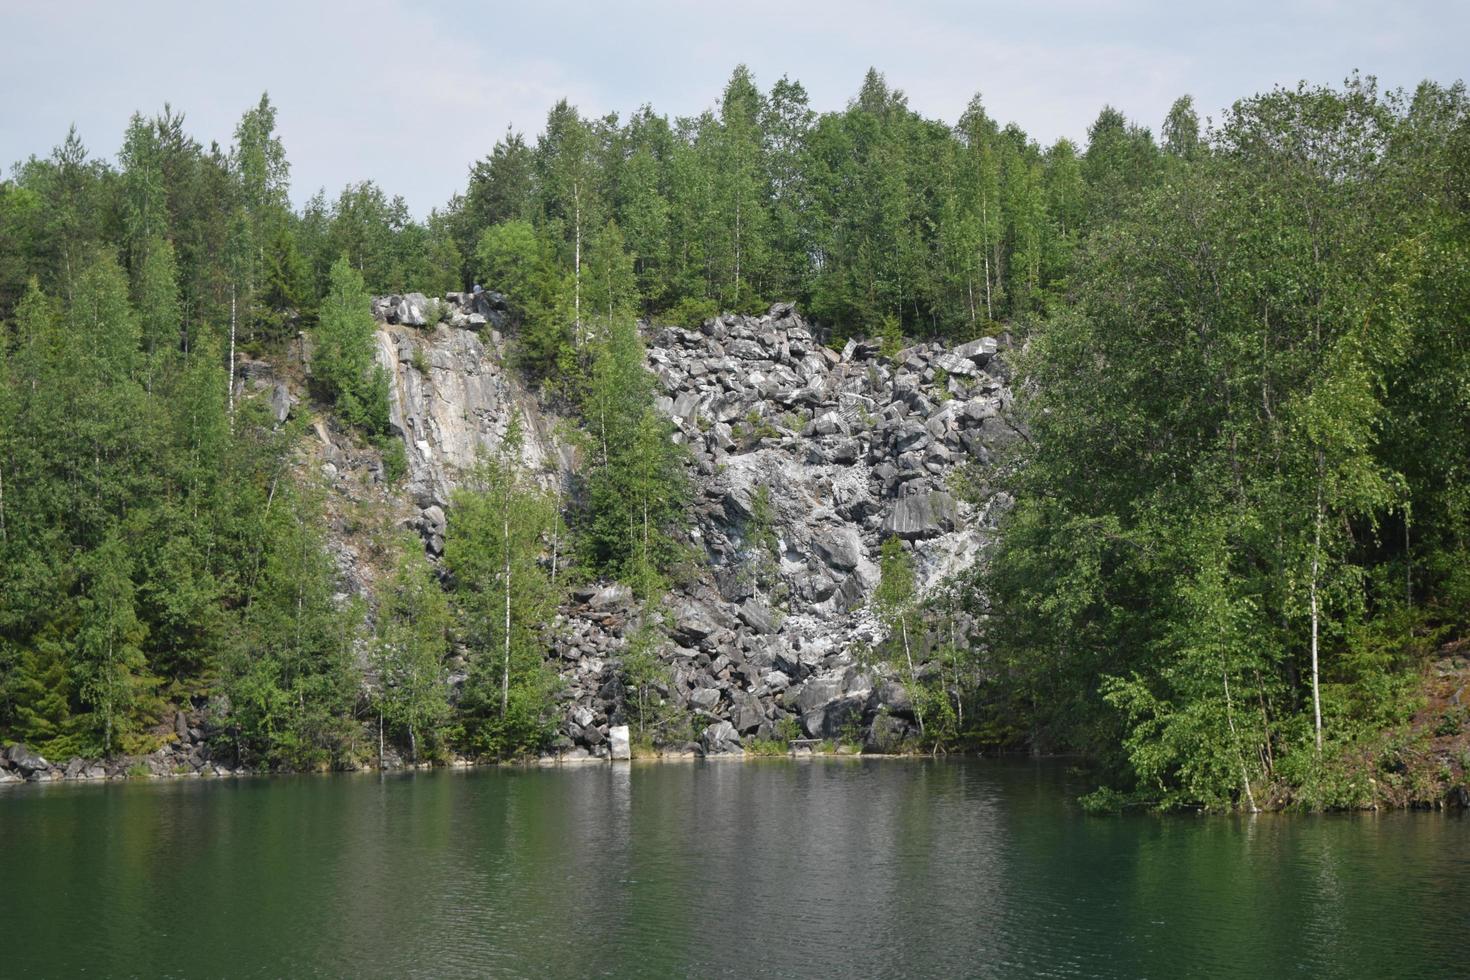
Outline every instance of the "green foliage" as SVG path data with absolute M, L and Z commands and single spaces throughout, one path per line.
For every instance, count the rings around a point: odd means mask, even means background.
M 453 603 L 461 638 L 471 652 L 469 672 L 460 703 L 460 745 L 476 755 L 508 757 L 543 749 L 553 734 L 551 699 L 556 678 L 542 660 L 546 629 L 555 608 L 555 591 L 540 558 L 555 517 L 551 504 L 522 464 L 519 420 L 513 420 L 494 457 L 482 459 L 451 503 L 444 558 L 453 581 Z
M 638 737 L 653 743 L 670 740 L 675 734 L 688 727 L 688 717 L 680 707 L 660 693 L 668 691 L 671 680 L 667 668 L 659 658 L 660 649 L 665 645 L 668 626 L 666 619 L 653 603 L 645 603 L 638 627 L 628 639 L 621 660 L 622 681 L 633 696 L 626 708 Z
M 669 323 L 692 328 L 696 328 L 704 322 L 720 314 L 719 304 L 716 300 L 690 297 L 681 300 L 662 314 L 660 319 Z
M 1432 340 L 1465 314 L 1465 274 L 1427 256 L 1425 238 L 1465 232 L 1441 181 L 1453 157 L 1451 132 L 1469 115 L 1463 89 L 1423 88 L 1410 104 L 1356 79 L 1344 89 L 1281 90 L 1236 104 L 1206 146 L 1194 143 L 1192 109 L 1181 101 L 1165 127 L 1172 160 L 1167 183 L 1153 187 L 1138 159 L 1151 157 L 1150 140 L 1109 110 L 1098 119 L 1084 164 L 1093 214 L 1107 218 L 1079 254 L 1069 282 L 1075 302 L 1042 323 L 1020 361 L 1029 439 L 1006 488 L 1017 498 L 981 587 L 989 599 L 986 669 L 999 679 L 1003 703 L 1030 716 L 1026 737 L 1042 745 L 1084 748 L 1109 758 L 1119 786 L 1160 806 L 1251 807 L 1287 785 L 1314 808 L 1365 802 L 1367 780 L 1352 760 L 1369 752 L 1376 733 L 1407 720 L 1429 636 L 1461 615 L 1439 611 L 1453 577 L 1440 571 L 1463 561 L 1460 509 L 1439 491 L 1464 443 L 1464 430 L 1433 410 L 1427 392 L 1464 376 L 1464 358 Z M 1441 269 L 1433 301 L 1423 291 L 1423 262 Z
M 232 750 L 241 763 L 287 768 L 317 768 L 344 763 L 353 757 L 355 730 L 351 715 L 359 692 L 351 648 L 363 614 L 359 605 L 339 606 L 334 597 L 337 589 L 335 565 L 324 546 L 318 521 L 312 519 L 319 502 L 281 482 L 263 518 L 264 552 L 249 584 L 242 634 L 221 656 L 221 688 L 227 700 L 217 720 L 226 734 L 221 748 Z
M 896 360 L 899 351 L 903 348 L 904 340 L 899 322 L 896 317 L 888 316 L 882 320 L 876 332 L 876 336 L 880 344 L 880 356 L 887 360 L 892 361 Z
M 135 592 L 127 556 L 119 539 L 111 534 L 88 556 L 83 570 L 84 594 L 77 606 L 80 615 L 76 660 L 73 668 L 77 690 L 83 703 L 90 707 L 89 719 L 96 744 L 104 755 L 111 755 L 115 750 L 134 751 L 139 747 L 137 739 L 144 712 L 141 704 L 149 687 L 157 681 L 148 676 L 146 658 L 141 647 L 147 635 L 147 626 L 138 620 L 134 606 Z
M 775 515 L 768 486 L 761 485 L 753 492 L 751 500 L 750 515 L 743 530 L 743 540 L 746 572 L 758 598 L 763 589 L 769 593 L 779 586 L 779 539 L 776 532 Z M 779 600 L 783 596 L 771 594 L 771 598 Z
M 920 677 L 915 657 L 915 648 L 919 643 L 923 626 L 916 593 L 916 582 L 911 556 L 897 537 L 891 536 L 882 543 L 880 550 L 880 580 L 871 600 L 873 608 L 888 630 L 889 636 L 882 649 L 885 662 L 902 673 L 906 690 L 913 703 L 921 739 L 932 734 L 926 730 L 926 705 L 933 713 L 933 702 L 940 699 Z
M 523 220 L 512 220 L 485 228 L 479 239 L 475 252 L 476 272 L 485 287 L 496 289 L 506 294 L 516 303 L 524 303 L 535 291 L 533 286 L 544 262 L 543 247 L 531 222 Z
M 370 308 L 370 301 L 360 274 L 343 257 L 332 266 L 329 290 L 321 304 L 312 357 L 312 376 L 325 395 L 331 398 L 343 420 L 371 435 L 385 432 L 388 424 L 388 377 L 375 358 L 375 327 Z
M 398 543 L 398 563 L 392 578 L 382 587 L 372 662 L 379 684 L 375 700 L 384 721 L 407 732 L 412 758 L 418 760 L 421 739 L 432 749 L 439 744 L 450 713 L 447 680 L 443 662 L 448 649 L 450 614 L 448 602 L 427 561 L 421 543 L 410 535 Z
M 592 447 L 593 467 L 586 480 L 586 507 L 580 518 L 579 546 L 590 568 L 627 580 L 642 598 L 651 598 L 663 591 L 662 577 L 681 555 L 675 534 L 684 525 L 683 505 L 689 494 L 681 449 L 672 441 L 672 425 L 653 409 L 653 379 L 644 366 L 643 346 L 635 325 L 624 318 L 608 325 L 605 333 L 594 340 L 591 376 L 581 406 Z

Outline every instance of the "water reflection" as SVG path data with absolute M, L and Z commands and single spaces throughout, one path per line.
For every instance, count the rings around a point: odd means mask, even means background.
M 1319 818 L 1083 818 L 1060 766 L 975 761 L 773 760 L 237 781 L 21 788 L 0 794 L 0 917 L 8 936 L 0 976 L 79 974 L 322 976 L 1139 976 L 1300 974 L 1332 976 L 1463 973 L 1464 908 L 1470 899 L 1470 821 L 1443 815 Z

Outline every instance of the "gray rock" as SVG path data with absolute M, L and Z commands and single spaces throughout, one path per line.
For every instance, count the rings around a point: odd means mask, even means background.
M 856 568 L 863 553 L 862 542 L 856 529 L 849 527 L 824 528 L 812 536 L 812 549 L 820 559 L 830 567 L 844 571 Z
M 712 687 L 701 687 L 690 692 L 687 700 L 691 705 L 710 712 L 719 703 L 721 695 L 719 689 Z
M 764 709 L 757 698 L 749 694 L 741 694 L 736 697 L 734 710 L 731 715 L 731 720 L 735 729 L 742 734 L 756 731 L 765 723 L 766 719 Z
M 7 750 L 6 756 L 12 767 L 25 776 L 29 777 L 32 773 L 49 769 L 50 763 L 32 748 L 24 743 L 16 743 Z
M 844 678 L 839 674 L 810 678 L 801 689 L 795 703 L 796 708 L 803 713 L 816 709 L 842 696 L 844 692 Z
M 835 700 L 803 712 L 801 719 L 802 727 L 811 738 L 836 738 L 843 737 L 855 726 L 861 722 L 866 699 L 860 696 L 853 696 Z
M 754 599 L 748 599 L 737 608 L 737 618 L 756 634 L 769 634 L 775 632 L 775 626 L 772 614 L 768 606 L 764 603 Z
M 674 639 L 680 643 L 693 644 L 711 635 L 717 628 L 710 618 L 708 611 L 703 605 L 693 600 L 686 600 L 676 609 L 676 617 L 672 633 Z
M 596 591 L 588 601 L 589 608 L 595 612 L 606 612 L 624 607 L 631 599 L 632 593 L 629 587 L 621 583 L 614 583 Z
M 609 742 L 610 758 L 614 761 L 631 760 L 630 731 L 628 725 L 616 725 L 609 728 Z
M 933 491 L 926 493 L 914 494 L 900 499 L 882 525 L 883 535 L 894 535 L 905 540 L 922 540 L 953 530 L 958 520 L 958 511 L 955 499 L 945 491 Z
M 720 721 L 705 728 L 700 737 L 700 743 L 706 755 L 730 754 L 743 752 L 738 733 L 728 721 Z
M 865 733 L 863 751 L 867 753 L 890 753 L 902 748 L 902 743 L 909 730 L 908 726 L 897 718 L 879 711 L 873 718 Z
M 950 353 L 954 356 L 967 359 L 983 367 L 992 359 L 998 348 L 997 339 L 989 337 L 982 337 L 954 348 Z
M 290 415 L 292 409 L 296 403 L 296 399 L 291 395 L 288 386 L 280 382 L 273 384 L 270 399 L 272 415 L 277 424 L 285 422 Z
M 397 305 L 394 311 L 398 323 L 406 326 L 421 327 L 426 326 L 426 318 L 429 305 L 428 299 L 421 293 L 411 293 L 404 296 Z
M 890 713 L 908 718 L 914 718 L 914 704 L 905 685 L 897 681 L 891 680 L 882 684 L 878 690 L 878 698 L 881 705 L 887 708 Z

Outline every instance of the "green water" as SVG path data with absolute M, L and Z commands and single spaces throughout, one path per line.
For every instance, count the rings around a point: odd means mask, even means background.
M 1470 819 L 1445 814 L 1086 818 L 1061 765 L 986 761 L 780 760 L 578 768 L 10 787 L 0 790 L 0 976 L 706 977 L 795 976 L 1441 977 L 1470 975 Z

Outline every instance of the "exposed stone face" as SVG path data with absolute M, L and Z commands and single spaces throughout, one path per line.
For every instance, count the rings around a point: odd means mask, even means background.
M 940 490 L 924 493 L 915 493 L 900 499 L 883 523 L 883 531 L 905 540 L 916 540 L 934 537 L 954 529 L 959 518 L 956 501 L 947 493 Z
M 884 638 L 866 603 L 879 580 L 878 549 L 889 535 L 905 541 L 921 590 L 975 562 L 1006 499 L 998 498 L 978 512 L 949 492 L 949 477 L 962 463 L 989 463 L 993 453 L 1021 435 L 1004 417 L 1011 400 L 996 340 L 987 337 L 952 348 L 926 343 L 882 360 L 876 344 L 851 339 L 840 352 L 825 348 L 790 304 L 779 304 L 763 317 L 721 315 L 696 329 L 645 328 L 649 368 L 658 380 L 656 407 L 672 421 L 691 458 L 691 539 L 701 573 L 667 598 L 668 640 L 660 654 L 668 677 L 644 694 L 682 707 L 693 716 L 700 741 L 675 748 L 713 753 L 739 751 L 743 739 L 771 737 L 794 724 L 811 738 L 857 739 L 875 751 L 892 749 L 914 732 L 913 709 L 900 683 L 855 674 L 854 651 Z M 480 452 L 497 448 L 513 415 L 522 421 L 524 462 L 549 485 L 574 486 L 575 458 L 551 437 L 556 420 L 506 365 L 507 305 L 500 294 L 483 292 L 427 301 L 413 294 L 376 299 L 378 358 L 392 378 L 391 422 L 404 439 L 408 462 L 406 486 L 419 512 L 414 525 L 432 556 L 442 552 L 449 495 Z M 561 611 L 549 658 L 561 675 L 564 711 L 559 738 L 564 756 L 616 757 L 631 698 L 621 681 L 620 658 L 643 613 L 625 586 L 604 583 L 575 590 Z M 748 540 L 762 487 L 769 505 L 777 552 L 759 563 Z

